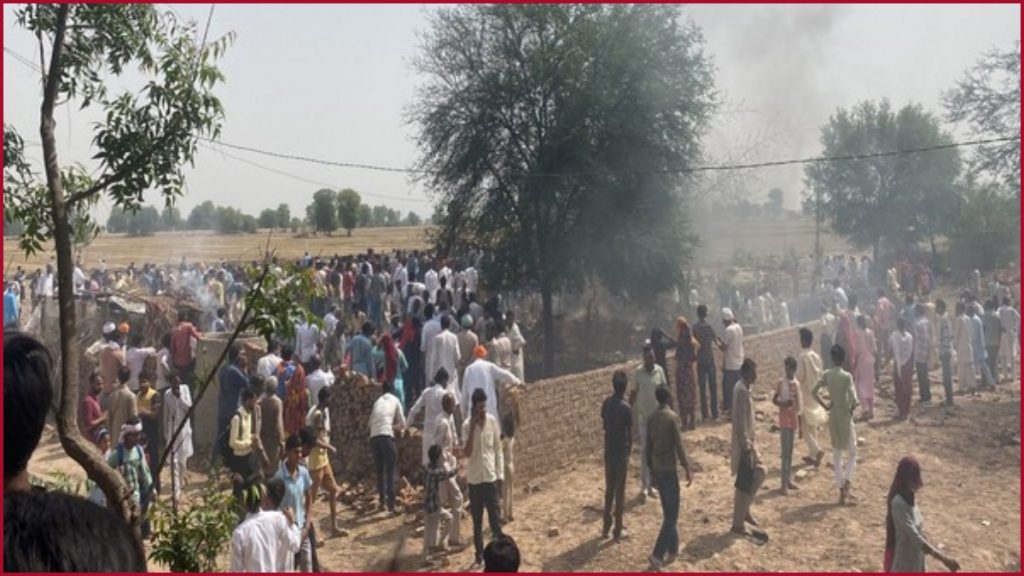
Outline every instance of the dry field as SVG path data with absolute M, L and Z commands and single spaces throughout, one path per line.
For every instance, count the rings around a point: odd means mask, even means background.
M 110 266 L 125 267 L 134 261 L 137 267 L 147 262 L 161 264 L 177 264 L 183 256 L 190 262 L 236 261 L 260 259 L 270 237 L 270 246 L 281 258 L 299 258 L 307 251 L 313 255 L 331 256 L 360 253 L 371 247 L 376 251 L 390 251 L 396 249 L 423 249 L 426 245 L 427 227 L 357 228 L 351 237 L 344 236 L 344 232 L 331 236 L 297 237 L 289 232 L 263 230 L 257 234 L 220 235 L 207 232 L 175 232 L 161 233 L 148 237 L 130 237 L 120 234 L 102 234 L 83 250 L 84 262 L 87 267 L 96 266 L 100 258 L 104 258 Z M 16 240 L 4 238 L 4 265 L 21 265 L 30 270 L 52 260 L 51 253 L 39 254 L 27 259 L 18 249 Z
M 178 263 L 183 255 L 188 261 L 249 260 L 259 258 L 267 244 L 269 230 L 254 234 L 221 235 L 204 232 L 169 232 L 141 238 L 128 237 L 121 234 L 104 234 L 95 239 L 83 252 L 86 267 L 94 267 L 102 256 L 112 266 L 123 267 L 134 261 L 138 267 L 147 262 L 161 264 Z M 814 245 L 814 223 L 812 218 L 795 219 L 706 223 L 698 229 L 703 245 L 696 253 L 700 264 L 706 265 L 730 260 L 739 248 L 757 256 L 784 255 L 792 248 L 802 255 L 812 253 Z M 270 234 L 270 245 L 282 258 L 299 258 L 307 251 L 314 255 L 332 256 L 365 252 L 368 247 L 380 252 L 396 249 L 426 249 L 428 227 L 357 228 L 349 238 L 342 233 L 333 236 L 297 237 L 289 232 L 275 231 Z M 4 241 L 4 265 L 21 265 L 30 270 L 52 260 L 50 252 L 27 258 L 18 249 L 16 240 L 7 237 Z M 826 253 L 849 253 L 850 249 L 844 240 L 827 232 L 822 234 L 822 243 Z
M 880 571 L 884 542 L 885 496 L 899 457 L 914 453 L 922 464 L 925 487 L 918 498 L 931 541 L 958 559 L 966 572 L 1020 571 L 1020 382 L 1004 383 L 999 390 L 969 398 L 957 397 L 954 411 L 916 406 L 909 422 L 892 422 L 891 380 L 883 379 L 876 392 L 877 421 L 857 428 L 863 440 L 854 481 L 855 506 L 839 507 L 828 457 L 819 471 L 798 463 L 806 449 L 800 441 L 794 455 L 798 492 L 783 497 L 778 488 L 779 437 L 770 430 L 776 412 L 767 399 L 766 381 L 755 385 L 756 409 L 769 417 L 757 421 L 758 440 L 769 474 L 752 510 L 771 538 L 763 547 L 728 533 L 734 484 L 729 472 L 729 424 L 722 422 L 702 424 L 683 438 L 696 470 L 693 487 L 683 488 L 679 528 L 681 547 L 679 560 L 667 570 L 686 572 L 809 571 Z M 534 482 L 532 491 L 519 482 L 516 498 L 516 520 L 505 528 L 520 544 L 524 571 L 644 571 L 661 521 L 659 501 L 640 502 L 637 453 L 631 463 L 625 521 L 631 537 L 617 543 L 600 539 L 603 473 L 599 455 L 587 456 Z M 339 505 L 339 519 L 348 535 L 327 539 L 318 552 L 324 571 L 421 571 L 422 538 L 415 535 L 420 524 L 407 514 L 396 518 L 374 513 L 360 515 L 348 506 Z M 44 476 L 57 469 L 78 476 L 81 471 L 64 453 L 50 427 L 30 464 L 30 472 Z M 467 571 L 472 561 L 472 547 L 445 556 L 433 571 Z M 322 535 L 327 530 L 327 504 L 322 500 L 313 508 Z M 933 398 L 937 404 L 944 398 L 937 372 L 932 372 Z M 462 534 L 471 537 L 471 521 L 464 513 Z M 192 495 L 203 475 L 190 471 Z M 933 560 L 928 568 L 942 571 Z

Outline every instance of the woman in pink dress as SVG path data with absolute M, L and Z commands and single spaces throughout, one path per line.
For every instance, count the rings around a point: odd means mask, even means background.
M 853 373 L 858 397 L 863 408 L 863 412 L 860 421 L 868 421 L 873 419 L 874 389 L 875 381 L 875 357 L 874 353 L 876 345 L 874 333 L 868 326 L 866 316 L 860 315 L 856 319 L 858 330 L 856 336 L 859 340 L 856 350 L 858 355 Z

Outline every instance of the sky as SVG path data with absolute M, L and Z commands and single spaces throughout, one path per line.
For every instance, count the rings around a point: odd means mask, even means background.
M 703 30 L 706 54 L 713 59 L 723 106 L 704 137 L 710 162 L 778 160 L 818 155 L 820 128 L 836 110 L 867 99 L 889 98 L 896 107 L 913 102 L 939 113 L 941 97 L 986 50 L 1007 48 L 1020 39 L 1020 5 L 687 5 L 682 12 Z M 418 156 L 405 110 L 414 102 L 418 78 L 410 63 L 418 48 L 417 33 L 427 30 L 427 16 L 437 5 L 217 5 L 210 21 L 211 39 L 233 30 L 237 37 L 219 65 L 228 80 L 217 90 L 227 111 L 221 141 L 270 151 L 334 161 L 402 167 L 412 165 Z M 235 150 L 201 148 L 194 169 L 187 170 L 188 192 L 178 203 L 184 213 L 207 199 L 252 214 L 288 202 L 294 214 L 301 214 L 319 187 L 356 188 L 367 202 L 429 217 L 433 205 L 424 190 L 405 175 L 317 165 L 265 157 Z M 40 93 L 37 73 L 9 52 L 38 62 L 36 39 L 16 25 L 13 5 L 4 5 L 3 122 L 14 125 L 25 140 L 29 159 L 42 169 L 38 134 Z M 89 145 L 97 112 L 66 105 L 56 112 L 58 154 L 63 164 L 78 162 L 93 170 Z M 772 186 L 783 189 L 787 206 L 798 207 L 803 183 L 801 167 L 781 167 L 746 173 L 751 200 L 763 200 Z M 206 24 L 210 4 L 158 4 L 158 9 Z M 130 80 L 115 79 L 113 86 L 131 88 Z M 104 219 L 109 207 L 101 204 L 97 214 Z M 155 193 L 146 197 L 153 205 L 160 201 Z

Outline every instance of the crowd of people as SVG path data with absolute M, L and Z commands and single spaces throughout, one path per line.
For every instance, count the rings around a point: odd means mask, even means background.
M 228 349 L 226 364 L 218 371 L 217 437 L 209 456 L 210 472 L 229 471 L 241 509 L 231 543 L 231 569 L 241 571 L 318 571 L 317 531 L 312 502 L 327 493 L 330 532 L 337 535 L 337 485 L 331 465 L 331 389 L 355 374 L 380 384 L 382 393 L 365 416 L 366 438 L 374 459 L 380 511 L 401 514 L 396 495 L 397 439 L 414 425 L 422 430 L 424 537 L 422 558 L 429 567 L 443 551 L 464 548 L 460 518 L 468 499 L 476 565 L 518 567 L 518 549 L 502 527 L 513 519 L 512 476 L 517 414 L 501 410 L 502 397 L 524 384 L 525 339 L 514 314 L 495 297 L 478 304 L 478 258 L 450 261 L 415 252 L 368 253 L 324 260 L 306 255 L 296 263 L 323 290 L 307 305 L 320 322 L 303 322 L 272 338 L 259 359 L 238 342 Z M 771 390 L 782 445 L 781 486 L 783 493 L 799 489 L 791 477 L 796 438 L 806 443 L 805 463 L 819 467 L 826 453 L 822 429 L 827 426 L 839 503 L 852 502 L 857 452 L 856 424 L 876 418 L 875 389 L 880 373 L 892 364 L 897 419 L 908 418 L 916 374 L 920 404 L 931 405 L 930 371 L 940 366 L 945 405 L 952 406 L 954 376 L 963 395 L 1017 376 L 1020 316 L 1007 282 L 993 282 L 983 298 L 979 279 L 963 292 L 950 313 L 944 299 L 929 300 L 928 277 L 908 288 L 909 273 L 892 267 L 886 275 L 905 294 L 901 310 L 889 298 L 891 287 L 877 289 L 877 300 L 861 309 L 859 298 L 869 286 L 869 260 L 828 261 L 818 351 L 811 330 L 799 330 L 800 355 L 779 359 L 786 375 Z M 664 521 L 649 562 L 659 570 L 678 555 L 679 466 L 688 485 L 695 481 L 682 438 L 700 423 L 726 418 L 732 425 L 730 465 L 736 483 L 731 531 L 763 542 L 768 537 L 750 511 L 766 475 L 757 440 L 751 389 L 757 385 L 757 365 L 745 352 L 742 318 L 756 324 L 789 326 L 785 311 L 763 287 L 756 307 L 737 314 L 728 305 L 720 309 L 721 329 L 709 320 L 709 307 L 690 293 L 697 322 L 677 317 L 672 335 L 655 328 L 633 375 L 615 373 L 612 394 L 601 408 L 605 434 L 606 486 L 603 537 L 626 538 L 623 503 L 633 442 L 639 443 L 641 496 L 660 499 Z M 85 351 L 97 363 L 83 387 L 78 429 L 123 477 L 136 504 L 144 510 L 161 494 L 187 499 L 188 461 L 194 454 L 189 414 L 197 389 L 196 346 L 206 332 L 230 332 L 240 317 L 250 279 L 243 266 L 189 264 L 111 271 L 103 262 L 87 276 L 77 262 L 74 291 L 81 297 L 135 290 L 158 294 L 184 290 L 203 313 L 179 312 L 177 324 L 154 343 L 114 318 L 102 325 L 102 339 Z M 924 541 L 913 496 L 922 485 L 916 460 L 901 460 L 887 506 L 886 569 L 921 569 L 927 552 L 955 570 L 957 564 Z M 23 365 L 5 362 L 5 380 L 40 387 L 47 350 L 19 332 L 25 306 L 56 294 L 51 266 L 29 278 L 19 269 L 5 292 L 5 345 L 31 348 Z M 5 493 L 27 488 L 24 462 L 5 459 Z M 165 451 L 171 486 L 166 490 L 155 467 Z M 5 386 L 5 406 L 20 406 L 14 394 L 43 394 Z M 105 506 L 104 493 L 92 485 L 89 500 Z M 486 510 L 491 541 L 485 546 L 483 517 Z M 716 366 L 715 348 L 722 353 L 721 373 Z M 464 495 L 457 479 L 461 472 L 468 489 Z M 57 559 L 33 558 L 25 562 L 53 562 Z M 53 501 L 51 506 L 81 506 Z

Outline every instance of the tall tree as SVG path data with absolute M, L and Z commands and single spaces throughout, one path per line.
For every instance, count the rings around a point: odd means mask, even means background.
M 382 227 L 386 225 L 387 221 L 388 208 L 383 205 L 377 205 L 372 208 L 371 215 L 371 226 L 376 227 Z
M 215 228 L 217 219 L 217 207 L 212 201 L 207 200 L 193 208 L 189 215 L 187 222 L 187 228 L 191 230 L 211 230 Z
M 289 205 L 285 203 L 281 203 L 277 208 L 277 219 L 278 227 L 285 229 L 289 228 L 291 221 L 291 214 Z
M 831 221 L 832 229 L 860 248 L 872 247 L 874 261 L 878 263 L 882 242 L 894 249 L 906 248 L 938 234 L 944 219 L 955 213 L 958 200 L 955 183 L 961 169 L 959 155 L 955 147 L 932 151 L 811 164 L 805 168 L 805 209 L 812 214 L 818 210 Z M 844 156 L 891 152 L 952 143 L 951 135 L 941 130 L 939 120 L 916 105 L 909 105 L 894 112 L 887 100 L 879 103 L 862 102 L 850 110 L 840 109 L 821 130 L 822 156 Z M 875 266 L 880 272 L 885 267 Z
M 21 246 L 30 250 L 52 237 L 56 251 L 58 284 L 63 287 L 72 286 L 72 215 L 105 194 L 115 207 L 138 209 L 146 190 L 155 189 L 167 200 L 183 193 L 183 167 L 193 162 L 199 137 L 217 138 L 224 113 L 213 89 L 223 78 L 215 63 L 230 41 L 230 36 L 207 43 L 205 31 L 200 42 L 195 24 L 184 24 L 146 4 L 106 5 L 76 4 L 30 4 L 15 10 L 16 22 L 39 39 L 42 94 L 39 127 L 45 162 L 46 197 L 38 210 L 24 211 L 27 227 Z M 81 435 L 77 425 L 79 356 L 75 307 L 72 290 L 58 290 L 61 350 L 61 390 L 57 426 L 63 448 L 105 492 L 109 506 L 137 527 L 139 512 L 123 479 Z M 57 153 L 54 110 L 59 101 L 72 100 L 84 108 L 99 107 L 92 142 L 99 175 L 87 186 L 68 187 Z M 141 91 L 113 94 L 104 81 L 136 69 L 145 83 Z M 31 199 L 33 185 L 8 189 L 5 182 L 5 206 L 10 195 L 19 202 Z
M 276 210 L 270 209 L 264 209 L 260 214 L 258 218 L 258 223 L 260 228 L 266 228 L 271 229 L 279 227 L 278 214 Z
M 161 219 L 160 214 L 155 207 L 150 206 L 146 206 L 133 213 L 129 213 L 128 220 L 127 233 L 131 236 L 151 236 L 157 232 L 161 226 Z
M 973 137 L 988 138 L 998 136 L 1017 136 L 1016 141 L 980 146 L 972 158 L 972 168 L 993 177 L 1000 179 L 1007 189 L 1020 196 L 1020 170 L 1021 160 L 1020 135 L 1021 110 L 1020 41 L 1006 51 L 995 49 L 984 54 L 974 66 L 968 70 L 954 88 L 942 95 L 948 121 L 965 124 Z
M 404 225 L 409 226 L 419 226 L 422 224 L 422 220 L 420 216 L 413 211 L 409 211 L 404 221 Z
M 478 247 L 489 254 L 488 283 L 498 289 L 535 289 L 541 293 L 545 372 L 554 369 L 554 294 L 569 285 L 580 286 L 587 276 L 599 276 L 612 292 L 642 301 L 682 281 L 682 266 L 693 243 L 682 212 L 684 181 L 678 170 L 699 160 L 701 136 L 715 104 L 712 67 L 704 56 L 700 31 L 684 21 L 679 6 L 553 5 L 466 5 L 435 11 L 414 65 L 426 77 L 411 114 L 417 125 L 423 180 L 443 208 L 435 218 L 437 248 L 445 254 Z
M 359 223 L 359 211 L 361 204 L 361 197 L 358 192 L 351 188 L 347 188 L 340 191 L 337 198 L 337 208 L 339 224 L 341 228 L 346 230 L 348 236 L 351 236 L 353 230 Z
M 372 210 L 369 205 L 365 204 L 360 204 L 358 215 L 358 219 L 359 227 L 368 227 L 371 225 L 372 215 Z
M 320 189 L 314 194 L 312 203 L 307 208 L 307 218 L 317 232 L 324 232 L 330 235 L 338 228 L 338 222 L 336 204 L 336 198 L 337 194 L 334 190 L 326 189 Z

